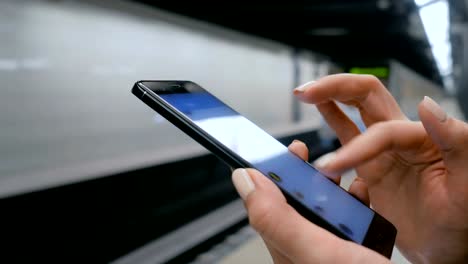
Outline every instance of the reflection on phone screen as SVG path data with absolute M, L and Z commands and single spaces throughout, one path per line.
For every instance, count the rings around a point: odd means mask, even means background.
M 340 230 L 355 242 L 362 243 L 374 215 L 373 211 L 327 179 L 319 172 L 293 154 L 283 145 L 256 125 L 227 106 L 219 100 L 207 92 L 164 94 L 159 96 L 193 121 L 198 126 L 216 139 L 225 146 L 247 161 L 264 174 L 269 176 L 275 183 L 312 211 Z

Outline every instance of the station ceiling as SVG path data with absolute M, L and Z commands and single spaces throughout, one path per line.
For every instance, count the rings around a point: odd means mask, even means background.
M 282 1 L 187 1 L 174 0 L 170 1 L 139 1 L 159 8 L 247 33 L 278 41 L 325 55 L 334 62 L 346 68 L 356 66 L 383 66 L 391 59 L 396 59 L 424 76 L 440 84 L 441 78 L 421 23 L 419 19 L 417 8 L 413 0 L 318 0 L 300 1 L 296 0 Z

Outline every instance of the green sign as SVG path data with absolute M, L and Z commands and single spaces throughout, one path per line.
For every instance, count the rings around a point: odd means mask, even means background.
M 357 74 L 366 74 L 373 75 L 379 78 L 388 78 L 389 74 L 389 68 L 387 67 L 353 67 L 350 69 L 350 73 Z

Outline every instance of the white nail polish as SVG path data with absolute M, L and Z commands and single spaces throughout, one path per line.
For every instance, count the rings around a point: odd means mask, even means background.
M 237 169 L 233 172 L 232 176 L 232 180 L 237 191 L 243 200 L 246 200 L 247 196 L 255 190 L 255 186 L 247 171 L 244 169 Z
M 314 83 L 315 83 L 315 81 L 311 81 L 309 82 L 308 82 L 294 89 L 294 91 L 301 93 L 305 92 L 307 90 L 308 86 Z
M 447 115 L 445 111 L 431 98 L 427 96 L 425 96 L 423 100 L 423 104 L 425 108 L 433 114 L 440 122 L 444 122 L 447 118 Z
M 316 160 L 314 161 L 313 165 L 318 168 L 324 168 L 333 160 L 336 155 L 336 153 L 334 152 L 330 152 L 320 157 Z

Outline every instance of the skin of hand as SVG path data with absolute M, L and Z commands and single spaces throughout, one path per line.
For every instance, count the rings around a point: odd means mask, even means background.
M 368 193 L 373 208 L 396 226 L 398 230 L 396 245 L 404 256 L 413 263 L 466 263 L 468 259 L 468 124 L 450 117 L 432 99 L 425 97 L 418 107 L 420 122 L 410 122 L 401 111 L 395 100 L 377 78 L 364 75 L 339 74 L 325 77 L 316 82 L 307 84 L 296 89 L 294 93 L 303 102 L 315 104 L 327 122 L 335 131 L 343 146 L 327 164 L 321 164 L 321 170 L 332 177 L 354 167 L 358 174 L 352 192 L 362 195 Z M 336 105 L 336 101 L 357 107 L 367 128 L 366 132 L 361 134 L 353 122 Z M 303 145 L 301 152 L 307 151 Z
M 355 167 L 358 174 L 349 191 L 366 203 L 370 200 L 374 209 L 394 224 L 398 228 L 397 247 L 411 261 L 417 263 L 464 263 L 468 258 L 468 124 L 449 117 L 431 98 L 425 98 L 418 107 L 421 122 L 410 122 L 401 111 L 395 100 L 377 78 L 364 75 L 339 74 L 328 76 L 295 89 L 294 93 L 301 101 L 314 104 L 337 134 L 343 146 L 328 162 L 320 162 L 321 169 L 338 183 L 340 173 Z M 242 170 L 236 170 L 233 174 L 234 184 L 246 204 L 251 224 L 262 236 L 276 263 L 332 263 L 341 262 L 382 263 L 388 261 L 378 254 L 356 244 L 342 240 L 302 218 L 285 201 L 278 188 L 257 171 L 249 169 L 247 174 Z M 368 130 L 362 134 L 356 126 L 336 105 L 336 101 L 357 107 Z M 289 149 L 301 158 L 307 160 L 307 148 L 302 142 L 293 142 Z

